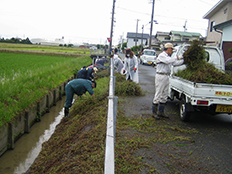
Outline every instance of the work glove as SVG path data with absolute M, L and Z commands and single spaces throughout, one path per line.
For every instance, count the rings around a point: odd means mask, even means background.
M 136 69 L 138 68 L 134 68 L 134 71 L 138 70 Z

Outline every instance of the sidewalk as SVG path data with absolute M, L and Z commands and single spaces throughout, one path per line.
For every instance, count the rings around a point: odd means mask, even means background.
M 139 75 L 138 73 L 139 81 L 139 85 L 144 93 L 146 95 L 139 97 L 129 97 L 125 98 L 126 102 L 125 102 L 127 106 L 125 107 L 126 115 L 129 116 L 133 116 L 134 114 L 142 116 L 151 117 L 152 109 L 151 111 L 153 97 L 155 92 L 155 69 L 150 66 L 139 65 L 138 70 L 139 68 Z M 148 76 L 144 76 L 143 74 L 147 72 L 145 71 L 149 71 L 150 75 Z

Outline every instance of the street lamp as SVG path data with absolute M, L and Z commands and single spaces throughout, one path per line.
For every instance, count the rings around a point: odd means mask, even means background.
M 142 36 L 141 43 L 142 41 L 141 46 L 141 52 L 143 48 L 143 35 L 144 29 L 144 25 L 142 25 Z M 152 21 L 156 24 L 157 24 L 159 23 L 155 20 Z M 149 24 L 150 23 L 152 22 L 150 20 L 150 22 L 146 24 L 145 26 Z M 150 40 L 149 39 L 149 41 L 150 41 Z

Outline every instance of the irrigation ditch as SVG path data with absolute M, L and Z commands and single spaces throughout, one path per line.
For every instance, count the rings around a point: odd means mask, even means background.
M 50 112 L 50 108 L 57 105 L 56 104 L 57 102 L 63 98 L 61 97 L 65 95 L 65 86 L 70 80 L 74 79 L 76 75 L 74 75 L 64 82 L 61 85 L 50 91 L 36 102 L 31 105 L 27 109 L 16 116 L 11 122 L 0 127 L 0 156 L 1 156 L 8 150 L 13 150 L 15 147 L 15 142 L 21 138 L 24 134 L 30 133 L 30 129 L 36 122 L 40 122 L 43 115 Z

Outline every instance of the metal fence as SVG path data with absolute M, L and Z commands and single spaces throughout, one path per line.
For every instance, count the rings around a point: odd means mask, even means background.
M 115 86 L 114 66 L 114 62 L 113 59 L 110 59 L 110 80 L 109 87 L 108 106 L 107 127 L 106 134 L 106 142 L 105 155 L 105 159 L 104 174 L 114 174 L 115 169 L 114 158 L 115 137 L 116 129 L 116 123 L 117 109 L 117 105 L 118 97 L 114 96 Z

